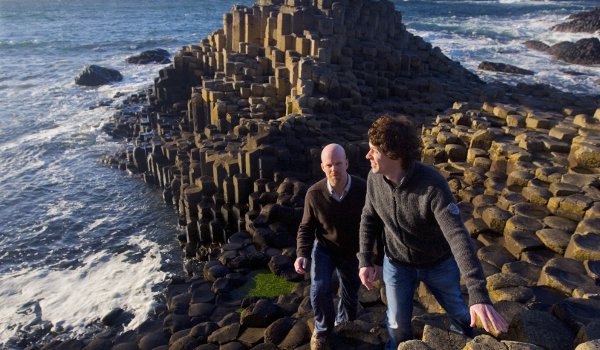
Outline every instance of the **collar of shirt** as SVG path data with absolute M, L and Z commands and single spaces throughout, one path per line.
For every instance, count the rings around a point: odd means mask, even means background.
M 339 195 L 334 191 L 332 186 L 331 185 L 327 179 L 327 188 L 330 194 L 333 199 L 339 202 L 345 197 L 349 190 L 351 185 L 351 177 L 349 173 L 347 176 L 347 183 L 341 195 Z

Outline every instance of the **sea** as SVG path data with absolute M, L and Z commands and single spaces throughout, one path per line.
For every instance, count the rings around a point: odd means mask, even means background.
M 171 0 L 0 0 L 0 348 L 15 349 L 23 348 L 15 341 L 20 335 L 33 333 L 50 337 L 83 337 L 96 330 L 100 319 L 115 308 L 121 308 L 134 316 L 125 329 L 135 329 L 153 313 L 159 302 L 160 293 L 171 276 L 183 274 L 181 252 L 176 236 L 181 233 L 175 209 L 165 204 L 160 190 L 145 184 L 140 178 L 103 165 L 100 158 L 124 148 L 124 141 L 109 137 L 101 131 L 121 101 L 118 95 L 134 93 L 151 85 L 163 64 L 135 65 L 125 63 L 126 58 L 150 49 L 163 48 L 173 55 L 183 46 L 197 43 L 222 26 L 223 16 L 235 4 L 252 5 L 254 1 Z M 600 66 L 578 66 L 559 62 L 544 54 L 526 49 L 521 42 L 538 39 L 549 44 L 599 35 L 551 32 L 548 28 L 566 20 L 568 15 L 597 6 L 597 1 L 441 0 L 396 0 L 395 5 L 409 31 L 438 47 L 448 56 L 487 81 L 545 83 L 565 91 L 583 94 L 600 94 Z M 93 88 L 77 86 L 73 80 L 86 66 L 92 64 L 118 69 L 125 78 L 120 82 Z M 536 75 L 525 77 L 509 76 L 478 71 L 476 66 L 484 60 L 511 64 L 534 71 Z

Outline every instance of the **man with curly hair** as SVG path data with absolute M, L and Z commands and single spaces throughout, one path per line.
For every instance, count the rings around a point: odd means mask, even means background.
M 376 269 L 373 263 L 373 245 L 379 235 L 383 235 L 384 249 L 383 276 L 387 301 L 387 326 L 390 337 L 385 349 L 396 349 L 399 343 L 413 338 L 411 323 L 413 294 L 419 282 L 423 281 L 447 313 L 452 323 L 452 329 L 471 337 L 478 317 L 486 331 L 506 332 L 508 324 L 491 304 L 482 268 L 460 216 L 460 211 L 445 179 L 436 169 L 419 162 L 421 142 L 415 128 L 407 118 L 384 115 L 376 120 L 368 131 L 370 149 L 366 156 L 370 162 L 371 170 L 368 176 L 366 201 L 361 216 L 359 254 L 359 277 L 366 288 L 371 289 L 376 278 Z M 469 309 L 465 306 L 459 283 L 462 274 L 469 296 Z

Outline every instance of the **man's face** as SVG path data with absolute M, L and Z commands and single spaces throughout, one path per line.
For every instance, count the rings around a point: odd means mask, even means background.
M 366 159 L 370 160 L 370 163 L 373 173 L 378 174 L 386 175 L 390 174 L 390 170 L 397 166 L 398 162 L 390 158 L 383 153 L 379 147 L 375 146 L 369 142 L 369 151 L 366 155 Z
M 346 158 L 342 152 L 330 152 L 322 155 L 321 169 L 322 169 L 329 182 L 332 186 L 336 186 L 342 183 L 346 178 L 347 171 L 348 167 L 348 162 Z

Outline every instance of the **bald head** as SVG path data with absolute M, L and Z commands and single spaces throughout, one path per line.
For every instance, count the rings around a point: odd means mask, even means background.
M 343 147 L 337 144 L 332 143 L 324 147 L 321 154 L 321 167 L 329 182 L 329 184 L 337 190 L 344 187 L 346 183 L 348 175 L 347 173 L 348 163 L 345 151 Z
M 344 148 L 338 144 L 332 143 L 333 144 L 329 144 L 323 148 L 321 155 L 321 161 L 324 162 L 324 159 L 329 159 L 333 157 L 340 157 L 346 160 L 346 156 Z

